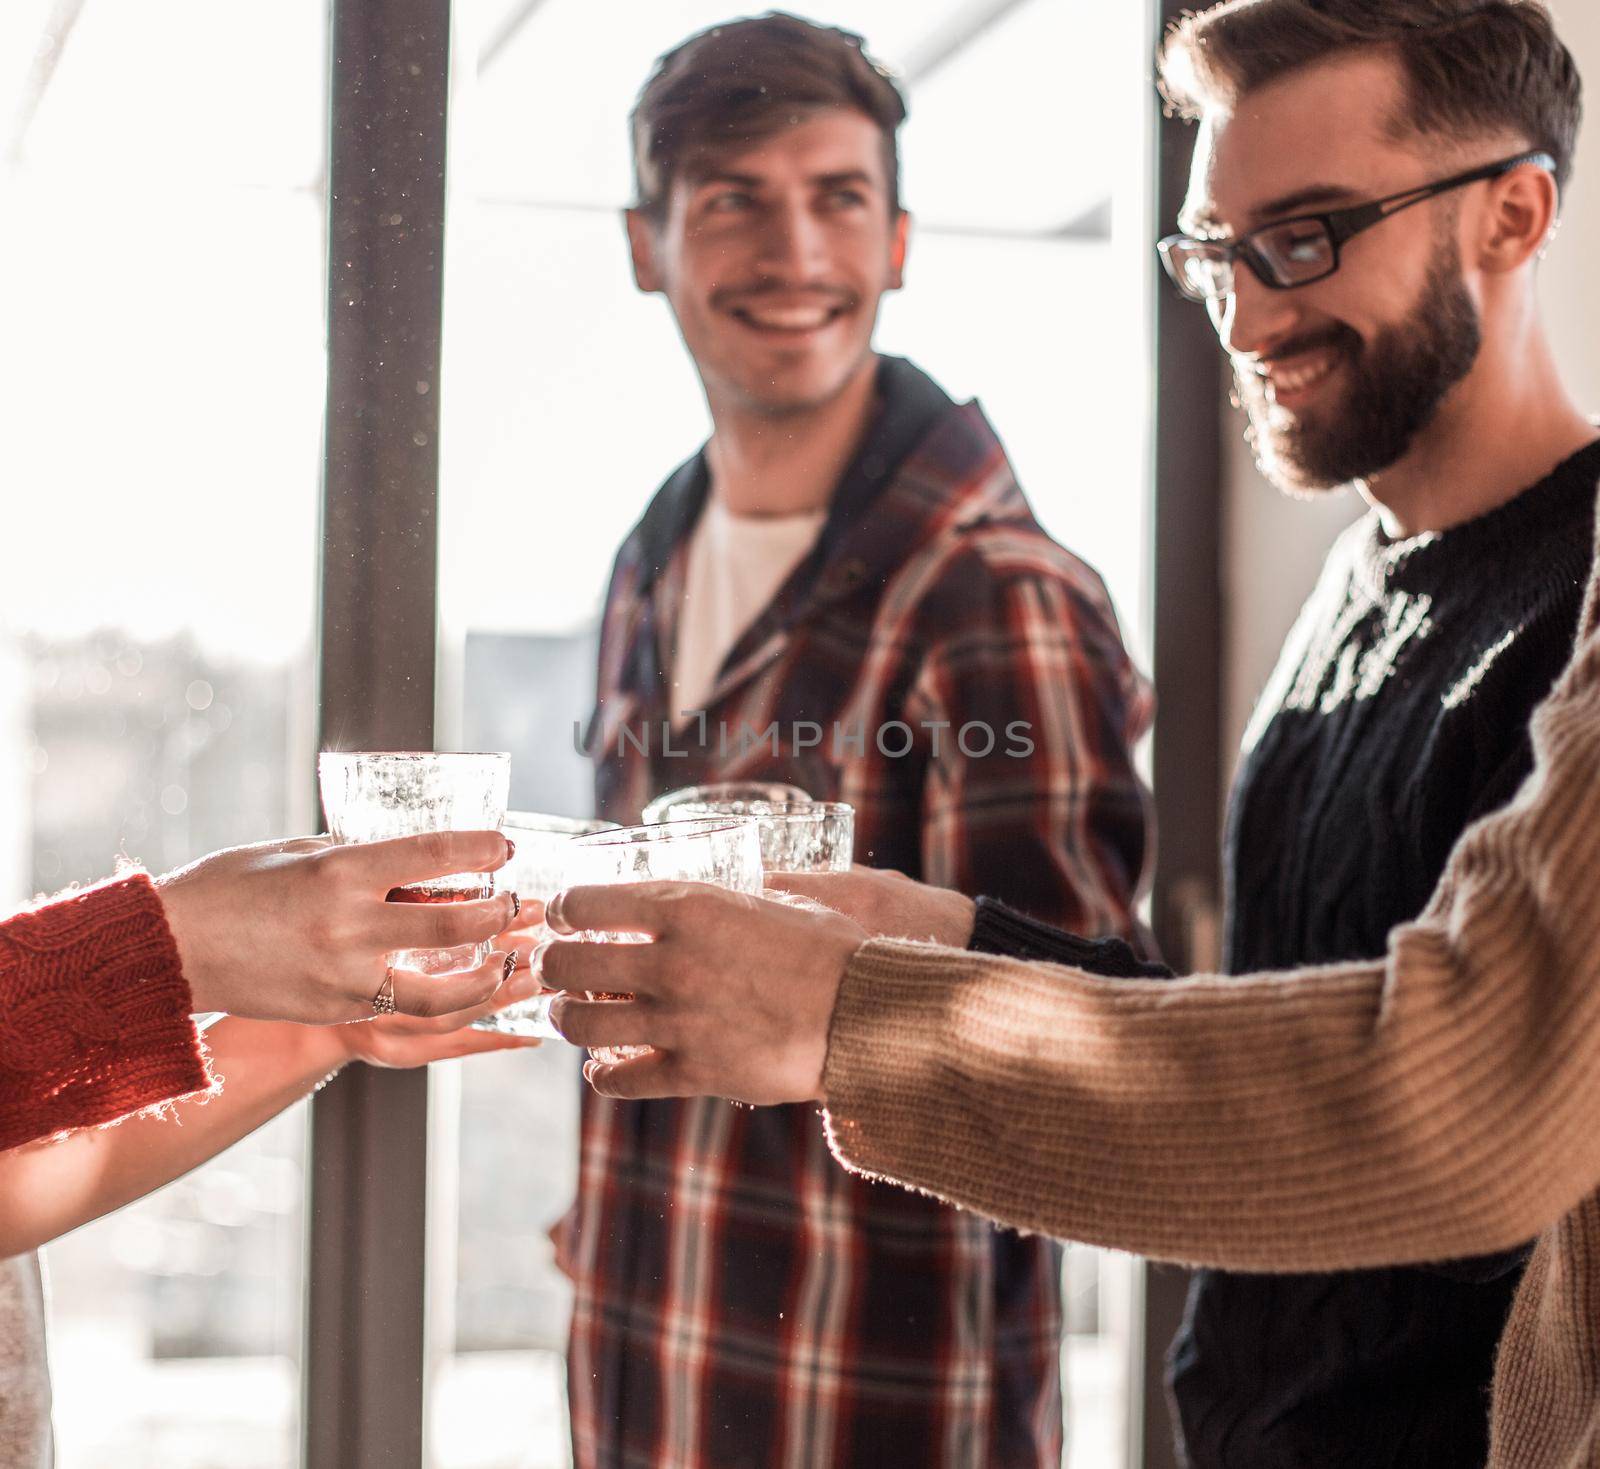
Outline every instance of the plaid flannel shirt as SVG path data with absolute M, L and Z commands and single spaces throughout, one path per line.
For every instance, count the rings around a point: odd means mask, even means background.
M 669 734 L 669 666 L 684 588 L 686 544 L 709 489 L 703 455 L 669 478 L 618 555 L 602 627 L 598 703 L 590 734 L 601 814 L 629 822 L 662 790 L 713 779 L 781 779 L 856 807 L 856 860 L 1004 901 L 1080 933 L 1129 933 L 1149 843 L 1149 803 L 1130 756 L 1152 715 L 1149 688 L 1129 661 L 1100 578 L 1043 534 L 978 406 L 958 406 L 909 362 L 881 360 L 879 414 L 838 487 L 817 545 L 729 654 L 702 719 Z M 613 1103 L 584 1091 L 578 1199 L 558 1234 L 562 1262 L 576 1285 L 568 1377 L 577 1469 L 888 1469 L 1058 1469 L 1061 1452 L 1059 1251 L 904 1190 L 862 1182 L 831 1162 L 813 1107 L 738 1108 L 716 1100 Z

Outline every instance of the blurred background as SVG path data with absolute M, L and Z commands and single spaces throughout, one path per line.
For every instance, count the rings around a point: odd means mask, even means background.
M 6 406 L 0 613 L 0 906 L 105 874 L 120 853 L 159 871 L 223 845 L 317 827 L 318 600 L 327 370 L 330 16 L 325 0 L 9 0 L 0 11 L 0 397 Z M 701 0 L 456 0 L 451 20 L 443 355 L 435 383 L 439 427 L 436 747 L 511 749 L 514 806 L 583 816 L 590 794 L 571 728 L 589 714 L 595 616 L 613 551 L 660 479 L 706 436 L 706 410 L 663 303 L 633 292 L 618 213 L 629 192 L 625 115 L 655 55 L 730 10 Z M 917 359 L 957 397 L 980 396 L 1045 526 L 1105 575 L 1135 657 L 1152 666 L 1158 599 L 1153 343 L 1157 130 L 1148 66 L 1161 7 L 1082 0 L 857 0 L 796 9 L 861 33 L 907 88 L 903 194 L 916 219 L 907 290 L 887 303 L 878 344 Z M 308 1375 L 303 1297 L 318 1214 L 308 1206 L 308 1107 L 299 1107 L 188 1178 L 50 1249 L 61 1469 L 281 1469 L 301 1463 Z M 433 1469 L 554 1469 L 567 1463 L 561 1357 L 567 1300 L 544 1233 L 573 1190 L 577 1083 L 574 1054 L 552 1045 L 431 1075 L 427 1271 L 414 1304 L 426 1319 L 426 1457 Z M 1350 503 L 1288 504 L 1255 477 L 1212 374 L 1194 385 L 1225 449 L 1203 472 L 1217 495 L 1189 512 L 1215 525 L 1214 605 L 1196 626 L 1196 666 L 1215 687 L 1217 741 L 1230 753 L 1287 624 Z M 1075 1248 L 1068 1253 L 1069 1466 L 1155 1465 L 1144 1277 L 1130 1260 Z M 1600 227 L 1600 139 L 1591 123 L 1565 228 L 1545 274 L 1569 371 L 1600 410 L 1599 300 L 1587 262 Z M 1557 13 L 1590 78 L 1600 78 L 1600 11 L 1570 0 Z

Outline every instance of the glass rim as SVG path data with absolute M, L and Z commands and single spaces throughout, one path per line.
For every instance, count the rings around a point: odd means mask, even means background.
M 389 750 L 355 751 L 325 751 L 318 753 L 318 765 L 326 761 L 351 761 L 360 759 L 407 760 L 479 760 L 510 761 L 510 751 L 446 751 L 442 752 Z
M 751 779 L 740 779 L 705 781 L 689 786 L 675 788 L 662 794 L 658 799 L 686 796 L 692 793 L 714 790 L 742 789 L 791 790 L 803 792 L 803 788 L 793 781 Z
M 588 849 L 610 846 L 681 840 L 723 832 L 756 831 L 755 817 L 741 815 L 692 817 L 613 828 L 573 838 L 573 844 Z
M 752 779 L 748 780 L 710 781 L 692 786 L 678 788 L 663 793 L 645 805 L 646 810 L 654 808 L 670 810 L 682 805 L 711 803 L 718 798 L 701 794 L 707 792 L 739 790 L 772 792 L 785 791 L 795 793 L 778 799 L 793 801 L 814 799 L 804 788 L 793 782 Z M 749 799 L 754 800 L 765 799 L 758 796 L 745 797 L 722 797 L 727 800 Z
M 502 828 L 541 834 L 576 837 L 596 834 L 617 829 L 617 823 L 598 819 L 573 818 L 526 811 L 508 810 L 501 824 Z
M 681 819 L 713 819 L 719 816 L 725 819 L 748 818 L 758 820 L 778 819 L 793 820 L 804 818 L 837 818 L 854 815 L 856 808 L 848 802 L 809 800 L 804 801 L 770 802 L 755 801 L 719 803 L 713 802 L 686 802 L 672 810 L 682 809 L 696 814 Z M 720 804 L 735 805 L 744 809 L 725 811 L 714 810 Z

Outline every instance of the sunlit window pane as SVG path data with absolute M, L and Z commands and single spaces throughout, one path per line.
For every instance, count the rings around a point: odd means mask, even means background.
M 311 659 L 323 370 L 323 218 L 321 178 L 326 16 L 322 0 L 218 6 L 199 0 L 157 0 L 134 7 L 88 0 L 84 4 L 5 7 L 0 117 L 13 131 L 0 142 L 0 320 L 6 322 L 0 393 L 8 408 L 3 457 L 7 527 L 0 551 L 0 906 L 107 874 L 121 853 L 159 872 L 222 846 L 310 828 Z M 306 1114 L 297 1109 L 174 1186 L 51 1247 L 53 1356 L 60 1469 L 277 1469 L 297 1463 Z

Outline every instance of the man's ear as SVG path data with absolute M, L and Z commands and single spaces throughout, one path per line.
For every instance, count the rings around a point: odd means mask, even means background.
M 889 288 L 897 290 L 903 286 L 911 223 L 910 213 L 902 210 L 898 215 L 894 223 L 891 248 Z
M 1478 242 L 1478 264 L 1490 273 L 1511 273 L 1539 255 L 1548 244 L 1558 220 L 1560 204 L 1559 191 L 1554 176 L 1543 167 L 1528 163 L 1490 183 L 1490 193 Z
M 657 260 L 657 235 L 655 225 L 645 212 L 637 207 L 624 210 L 624 220 L 628 238 L 635 282 L 640 292 L 659 293 L 664 289 Z

